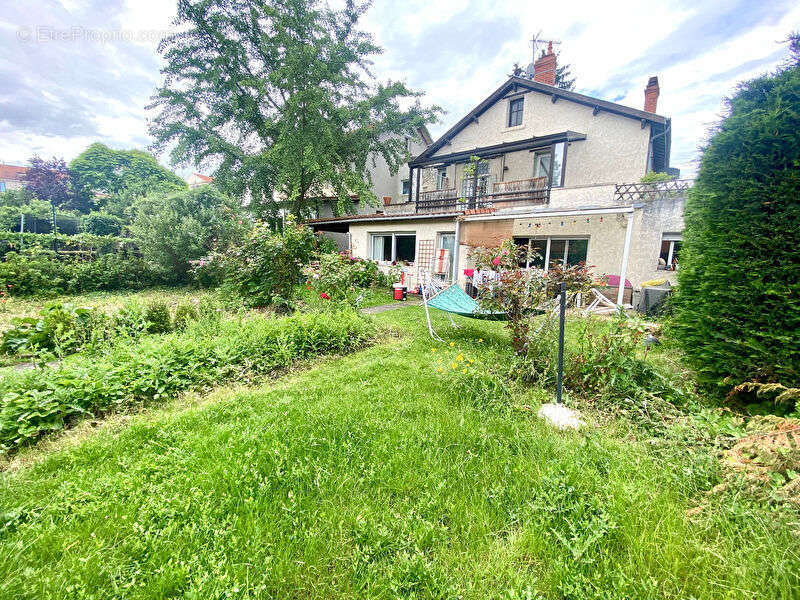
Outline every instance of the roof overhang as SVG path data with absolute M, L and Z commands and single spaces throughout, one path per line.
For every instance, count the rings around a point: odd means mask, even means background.
M 587 139 L 585 134 L 567 130 L 569 131 L 543 136 L 537 136 L 521 140 L 488 146 L 436 156 L 432 156 L 425 158 L 421 156 L 408 162 L 410 168 L 429 166 L 440 164 L 450 164 L 454 162 L 461 162 L 469 160 L 473 155 L 482 158 L 487 158 L 511 152 L 529 150 L 542 147 L 546 147 L 556 143 L 580 141 Z
M 460 219 L 463 221 L 477 221 L 500 220 L 536 218 L 566 217 L 577 216 L 586 216 L 612 214 L 628 214 L 633 213 L 636 209 L 642 206 L 636 203 L 636 205 L 605 207 L 592 207 L 570 210 L 563 210 L 559 211 L 547 210 L 534 211 L 527 209 L 524 211 L 509 211 L 501 214 L 465 216 Z
M 418 220 L 455 218 L 461 216 L 464 212 L 448 212 L 444 213 L 431 213 L 387 215 L 378 215 L 356 216 L 310 220 L 305 222 L 306 225 L 314 227 L 321 228 L 325 225 L 380 222 Z

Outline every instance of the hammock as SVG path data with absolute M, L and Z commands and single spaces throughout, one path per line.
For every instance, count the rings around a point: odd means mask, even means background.
M 504 312 L 487 311 L 481 308 L 478 303 L 455 283 L 447 285 L 443 280 L 433 277 L 428 273 L 424 271 L 421 289 L 428 327 L 430 335 L 435 339 L 442 341 L 433 329 L 430 318 L 429 307 L 437 309 L 447 313 L 451 324 L 454 328 L 458 328 L 450 315 L 455 314 L 470 318 L 490 319 L 503 320 L 506 316 Z

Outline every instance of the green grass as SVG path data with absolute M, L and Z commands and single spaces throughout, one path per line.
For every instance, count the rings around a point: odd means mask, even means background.
M 779 516 L 738 497 L 710 506 L 691 521 L 684 512 L 697 504 L 714 473 L 708 462 L 677 451 L 668 457 L 610 427 L 578 434 L 553 432 L 535 418 L 536 403 L 548 397 L 542 390 L 521 390 L 508 403 L 483 403 L 458 383 L 462 367 L 479 372 L 509 359 L 507 337 L 500 324 L 457 319 L 462 328 L 454 332 L 438 314 L 435 325 L 454 345 L 434 343 L 427 337 L 422 308 L 408 308 L 375 317 L 395 332 L 379 344 L 349 356 L 318 360 L 306 369 L 256 387 L 220 390 L 195 403 L 179 402 L 82 435 L 75 443 L 24 452 L 0 481 L 0 598 L 693 598 L 797 598 L 800 587 L 797 538 Z M 460 352 L 465 359 L 454 371 L 449 365 Z

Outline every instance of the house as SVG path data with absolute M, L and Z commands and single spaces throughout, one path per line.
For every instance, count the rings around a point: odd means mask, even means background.
M 444 134 L 409 162 L 409 186 L 402 202 L 387 204 L 379 214 L 321 218 L 308 222 L 315 230 L 347 232 L 352 255 L 378 260 L 382 265 L 401 264 L 412 289 L 418 284 L 421 269 L 430 269 L 443 248 L 450 259 L 446 274 L 464 286 L 470 248 L 497 244 L 508 237 L 540 254 L 531 265 L 547 269 L 557 260 L 572 264 L 584 261 L 595 271 L 627 284 L 614 293 L 619 304 L 630 299 L 626 289 L 656 278 L 673 278 L 681 240 L 686 179 L 649 184 L 639 182 L 648 172 L 678 173 L 670 168 L 671 120 L 656 113 L 660 90 L 657 78 L 652 76 L 645 87 L 643 109 L 633 108 L 555 87 L 556 58 L 551 48 L 535 64 L 533 78 L 513 75 Z
M 24 187 L 24 177 L 28 170 L 28 167 L 5 164 L 0 164 L 0 192 L 20 189 Z
M 193 173 L 185 179 L 185 180 L 189 187 L 189 189 L 194 189 L 201 186 L 210 184 L 214 181 L 213 177 L 200 174 L 196 173 Z

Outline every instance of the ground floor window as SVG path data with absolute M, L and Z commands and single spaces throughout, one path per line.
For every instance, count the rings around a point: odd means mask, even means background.
M 658 270 L 677 270 L 679 254 L 682 246 L 682 234 L 677 234 L 663 233 L 662 238 L 658 266 Z
M 371 234 L 371 258 L 376 261 L 383 262 L 414 262 L 416 257 L 416 235 L 413 233 L 393 233 Z
M 537 268 L 547 270 L 555 264 L 564 264 L 571 266 L 586 262 L 588 249 L 588 238 L 541 237 L 543 238 L 515 238 L 515 243 L 527 250 L 527 256 L 520 262 L 520 266 L 526 268 Z

